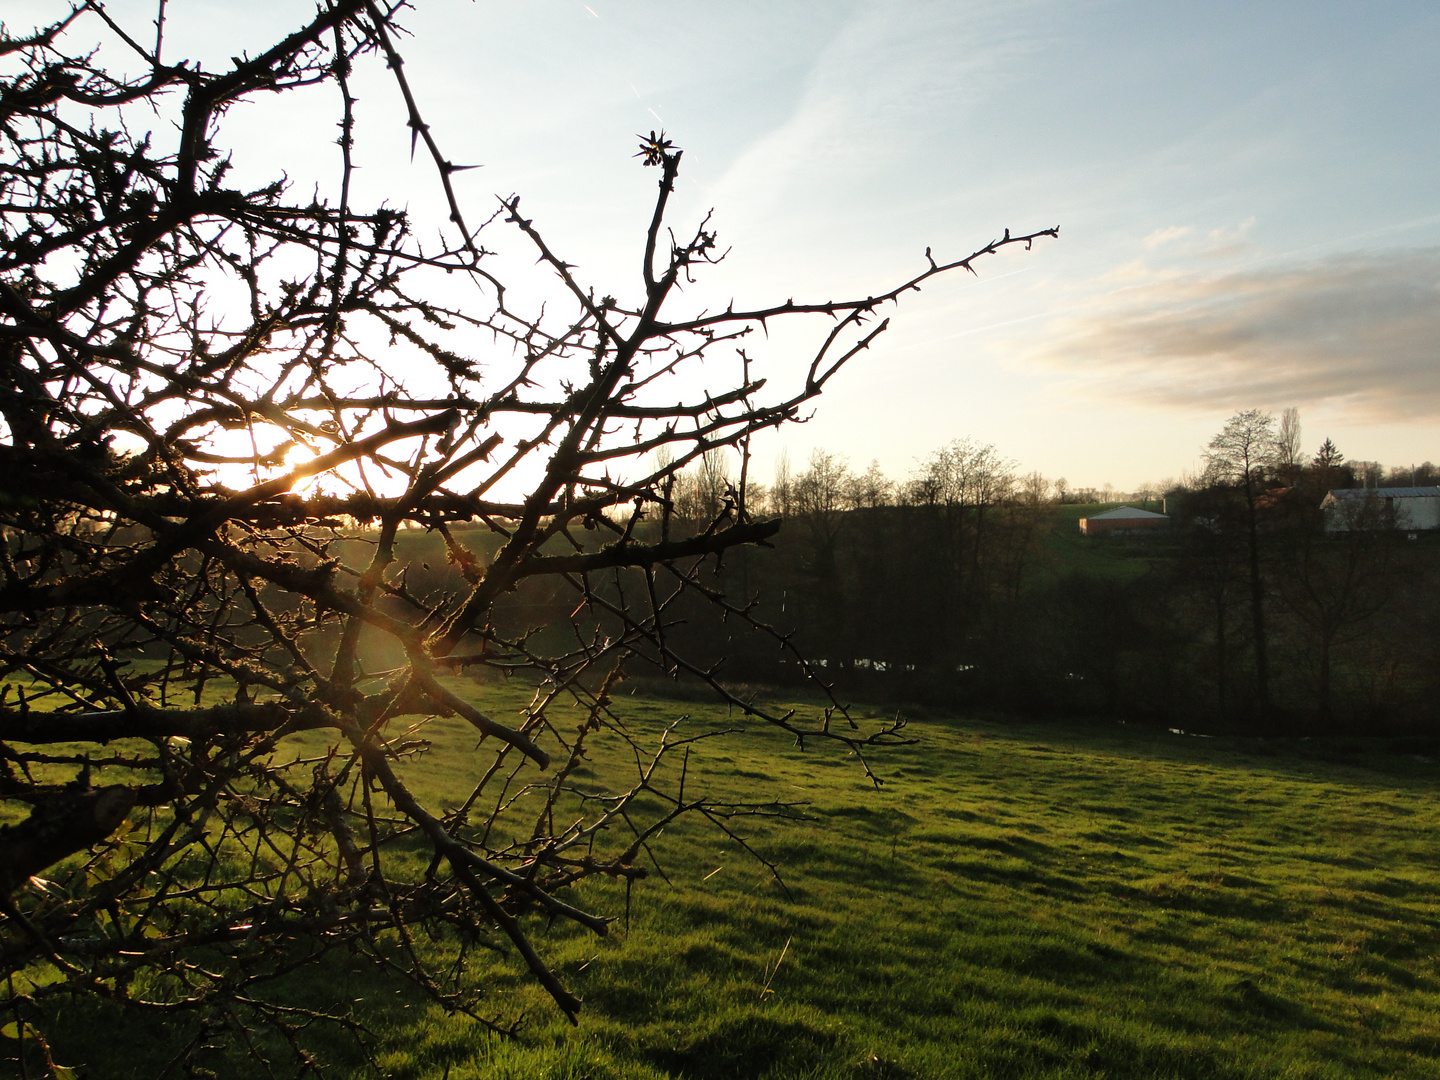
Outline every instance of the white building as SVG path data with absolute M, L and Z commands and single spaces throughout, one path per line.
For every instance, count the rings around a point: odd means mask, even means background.
M 1411 531 L 1440 529 L 1440 486 L 1332 490 L 1322 502 L 1327 531 L 1349 531 L 1353 529 L 1388 528 Z

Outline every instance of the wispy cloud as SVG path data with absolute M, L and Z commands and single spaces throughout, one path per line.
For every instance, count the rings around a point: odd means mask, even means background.
M 1151 251 L 1164 248 L 1171 255 L 1196 255 L 1208 257 L 1231 257 L 1244 251 L 1249 243 L 1249 235 L 1257 220 L 1253 216 L 1233 226 L 1223 226 L 1202 232 L 1188 225 L 1174 225 L 1154 230 L 1141 241 L 1143 247 Z
M 715 186 L 718 202 L 794 214 L 796 189 L 806 192 L 799 202 L 808 212 L 824 214 L 827 208 L 816 205 L 816 192 L 843 182 L 864 190 L 868 201 L 874 201 L 874 187 L 897 160 L 910 162 L 910 170 L 901 170 L 901 182 L 914 181 L 935 171 L 935 162 L 949 153 L 949 130 L 935 130 L 939 117 L 953 125 L 1013 81 L 1043 35 L 1033 26 L 1013 16 L 1026 7 L 1046 7 L 1049 0 L 967 0 L 919 0 L 899 7 L 874 0 L 861 1 L 833 7 L 836 14 L 816 23 L 815 32 L 829 37 L 806 73 L 802 90 L 785 122 L 750 142 Z
M 1157 277 L 1108 294 L 1083 315 L 1056 322 L 1045 346 L 1030 359 L 1074 374 L 1104 393 L 1160 404 L 1224 408 L 1328 402 L 1342 404 L 1366 419 L 1440 417 L 1440 247 L 1347 254 L 1286 268 L 1212 276 Z
M 1205 244 L 1200 248 L 1198 253 L 1208 257 L 1232 257 L 1244 253 L 1250 245 L 1249 235 L 1256 222 L 1256 218 L 1252 216 L 1233 227 L 1224 227 L 1213 229 L 1208 232 Z
M 1149 249 L 1153 249 L 1180 239 L 1190 234 L 1193 230 L 1188 226 L 1181 226 L 1177 225 L 1155 230 L 1143 239 L 1143 246 Z

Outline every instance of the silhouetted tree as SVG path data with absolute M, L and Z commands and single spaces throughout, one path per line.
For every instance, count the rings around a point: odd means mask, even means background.
M 1304 465 L 1301 444 L 1302 433 L 1298 407 L 1289 407 L 1283 411 L 1275 442 L 1275 464 L 1277 468 L 1286 479 L 1293 479 L 1295 475 Z
M 1326 533 L 1322 516 L 1307 499 L 1307 513 L 1283 533 L 1275 578 L 1281 605 L 1306 628 L 1304 656 L 1313 673 L 1318 719 L 1325 728 L 1333 724 L 1334 655 L 1337 647 L 1369 623 L 1386 605 L 1398 583 L 1392 571 L 1395 532 L 1380 498 L 1371 496 L 1336 509 L 1347 516 L 1344 528 Z
M 929 553 L 925 573 L 931 580 L 932 604 L 939 608 L 936 625 L 949 652 L 948 663 L 963 662 L 967 644 L 983 606 L 1000 575 L 990 573 L 995 552 L 994 512 L 1011 497 L 1015 483 L 1014 463 L 1002 458 L 994 446 L 960 438 L 932 453 L 907 485 L 908 500 L 918 511 L 919 524 Z
M 1243 504 L 1243 525 L 1247 544 L 1249 592 L 1257 697 L 1262 714 L 1268 714 L 1271 706 L 1265 616 L 1265 588 L 1261 567 L 1259 503 L 1268 473 L 1277 463 L 1277 446 L 1273 415 L 1254 409 L 1235 413 L 1209 444 L 1206 454 L 1207 478 L 1212 484 L 1227 486 L 1237 493 Z
M 931 278 L 1053 231 L 1004 238 L 862 298 L 703 312 L 681 309 L 679 286 L 721 254 L 708 218 L 679 234 L 666 221 L 683 154 L 660 132 L 642 138 L 638 156 L 659 180 L 630 295 L 597 297 L 510 195 L 476 216 L 451 185 L 455 172 L 407 82 L 393 11 L 367 0 L 333 0 L 275 45 L 212 70 L 162 56 L 163 2 L 151 36 L 128 32 L 98 3 L 24 37 L 0 36 L 10 70 L 0 87 L 0 661 L 0 796 L 31 814 L 0 837 L 6 890 L 0 1013 L 35 1027 L 54 1003 L 92 993 L 172 1018 L 182 1057 L 198 1055 L 217 1032 L 262 1023 L 296 1047 L 312 1017 L 280 1002 L 272 980 L 338 947 L 403 973 L 448 1008 L 474 1008 L 463 962 L 437 971 L 411 945 L 417 932 L 447 939 L 456 950 L 507 946 L 572 1018 L 580 1006 L 530 941 L 528 914 L 605 933 L 609 920 L 566 899 L 566 887 L 595 874 L 638 879 L 643 845 L 681 813 L 717 822 L 759 807 L 722 806 L 660 784 L 653 764 L 687 741 L 671 729 L 651 742 L 610 720 L 610 694 L 628 658 L 710 677 L 669 644 L 667 620 L 689 594 L 741 624 L 754 616 L 712 589 L 698 562 L 773 537 L 779 526 L 706 489 L 704 526 L 684 537 L 650 527 L 672 507 L 674 477 L 763 430 L 800 418 L 839 370 L 887 329 L 876 313 Z M 388 68 L 417 153 L 432 162 L 450 233 L 421 246 L 404 211 L 352 203 L 355 64 Z M 284 180 L 241 187 L 224 119 L 249 98 L 330 91 L 340 134 L 334 183 L 293 194 Z M 483 741 L 484 778 L 444 808 L 418 798 L 396 761 L 424 749 L 411 730 L 436 715 L 467 721 Z M 776 319 L 810 315 L 826 323 L 798 381 L 706 381 L 703 358 Z M 550 271 L 557 296 L 537 315 L 516 310 L 483 243 L 506 230 Z M 538 689 L 518 719 L 490 715 L 448 677 L 460 670 L 529 674 Z M 396 552 L 415 526 L 437 534 L 461 583 L 439 596 L 415 590 Z M 814 724 L 736 699 L 736 707 L 803 738 L 835 740 L 856 752 L 896 739 L 896 725 Z M 497 619 L 507 597 L 541 580 L 575 612 L 539 637 Z M 628 743 L 636 769 L 607 788 L 575 780 L 583 756 L 604 740 Z M 75 851 L 88 853 L 42 892 L 22 884 Z M 300 732 L 313 733 L 300 761 L 280 746 Z M 98 63 L 126 48 L 129 69 Z M 123 844 L 102 841 L 129 820 Z

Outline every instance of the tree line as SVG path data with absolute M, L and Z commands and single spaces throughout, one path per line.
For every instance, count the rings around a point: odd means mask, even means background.
M 740 485 L 731 460 L 715 453 L 676 478 L 670 529 L 703 534 L 744 504 L 748 513 L 777 516 L 786 522 L 764 550 L 736 550 L 696 573 L 733 595 L 754 598 L 742 618 L 708 626 L 679 617 L 672 631 L 728 681 L 784 685 L 815 672 L 844 692 L 1015 710 L 1111 715 L 1191 728 L 1252 732 L 1413 730 L 1434 722 L 1440 654 L 1440 535 L 1397 532 L 1381 497 L 1349 502 L 1350 529 L 1328 531 L 1322 503 L 1330 490 L 1434 479 L 1432 464 L 1386 471 L 1373 462 L 1349 462 L 1329 438 L 1311 454 L 1301 452 L 1298 414 L 1248 410 L 1232 416 L 1204 449 L 1200 473 L 1162 492 L 1173 527 L 1141 537 L 1080 538 L 1073 495 L 1064 484 L 1022 471 L 994 447 L 963 438 L 939 448 L 904 479 L 891 479 L 874 464 L 862 472 L 834 453 L 820 449 L 798 470 L 782 457 L 770 486 Z M 754 622 L 769 626 L 793 651 L 753 631 Z

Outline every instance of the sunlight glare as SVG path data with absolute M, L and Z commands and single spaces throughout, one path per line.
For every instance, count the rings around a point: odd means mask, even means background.
M 291 472 L 301 469 L 312 462 L 319 456 L 315 450 L 304 443 L 296 442 L 285 452 L 283 460 L 286 470 Z M 300 477 L 290 489 L 293 493 L 301 495 L 309 493 L 319 480 L 320 472 Z

